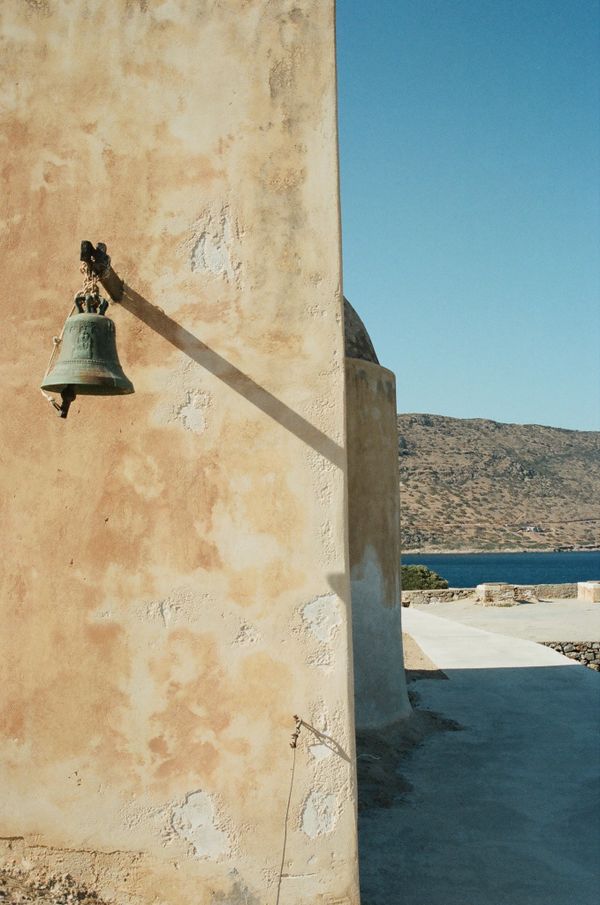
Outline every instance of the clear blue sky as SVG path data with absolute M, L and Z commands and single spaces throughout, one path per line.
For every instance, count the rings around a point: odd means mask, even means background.
M 382 363 L 396 372 L 399 410 L 583 429 L 600 430 L 600 75 L 599 4 L 590 0 L 347 0 L 337 0 L 337 21 L 344 290 L 366 323 Z

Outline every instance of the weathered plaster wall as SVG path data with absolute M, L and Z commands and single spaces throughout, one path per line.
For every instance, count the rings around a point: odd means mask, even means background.
M 346 358 L 349 495 L 349 534 L 353 629 L 356 721 L 358 729 L 377 728 L 406 717 L 410 711 L 404 671 L 401 624 L 400 551 L 395 379 L 393 373 L 372 362 Z
M 332 0 L 85 0 L 7 0 L 2 5 L 3 210 L 0 225 L 2 315 L 2 527 L 0 679 L 0 829 L 6 857 L 39 870 L 69 871 L 120 905 L 231 905 L 276 903 L 286 826 L 281 903 L 357 903 L 354 757 L 349 606 L 345 524 L 344 366 L 341 311 Z M 78 399 L 62 422 L 36 389 L 78 282 L 78 248 L 83 238 L 105 242 L 128 289 L 122 306 L 112 306 L 122 364 L 137 388 L 134 397 Z M 295 712 L 315 729 L 302 728 L 286 824 L 293 752 L 288 745 Z

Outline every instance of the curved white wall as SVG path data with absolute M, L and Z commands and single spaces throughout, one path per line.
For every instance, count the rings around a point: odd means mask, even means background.
M 404 670 L 401 627 L 399 507 L 395 379 L 393 373 L 372 362 L 346 358 L 346 404 L 349 489 L 349 536 L 351 575 L 356 729 L 378 728 L 408 716 L 410 712 Z

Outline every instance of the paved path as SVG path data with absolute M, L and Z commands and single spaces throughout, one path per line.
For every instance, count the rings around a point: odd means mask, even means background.
M 483 606 L 467 599 L 433 604 L 417 605 L 411 604 L 410 610 L 416 610 L 490 631 L 538 641 L 600 641 L 600 605 L 578 600 L 554 600 L 535 603 L 524 603 L 509 607 Z
M 403 610 L 403 626 L 449 679 L 422 679 L 410 685 L 418 694 L 419 706 L 461 723 L 462 731 L 444 731 L 428 737 L 399 763 L 399 772 L 413 789 L 392 808 L 371 809 L 360 814 L 362 905 L 599 905 L 600 803 L 598 792 L 600 781 L 600 675 L 538 644 L 483 631 L 412 609 Z

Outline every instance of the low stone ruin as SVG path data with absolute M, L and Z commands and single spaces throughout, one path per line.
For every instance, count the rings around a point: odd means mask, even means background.
M 482 604 L 484 606 L 511 606 L 516 605 L 522 602 L 538 602 L 538 598 L 532 586 L 522 586 L 505 583 L 495 582 L 488 582 L 477 585 L 475 592 L 475 602 Z
M 569 642 L 559 641 L 553 641 L 549 642 L 540 642 L 545 645 L 568 657 L 577 661 L 593 670 L 600 672 L 600 641 Z

